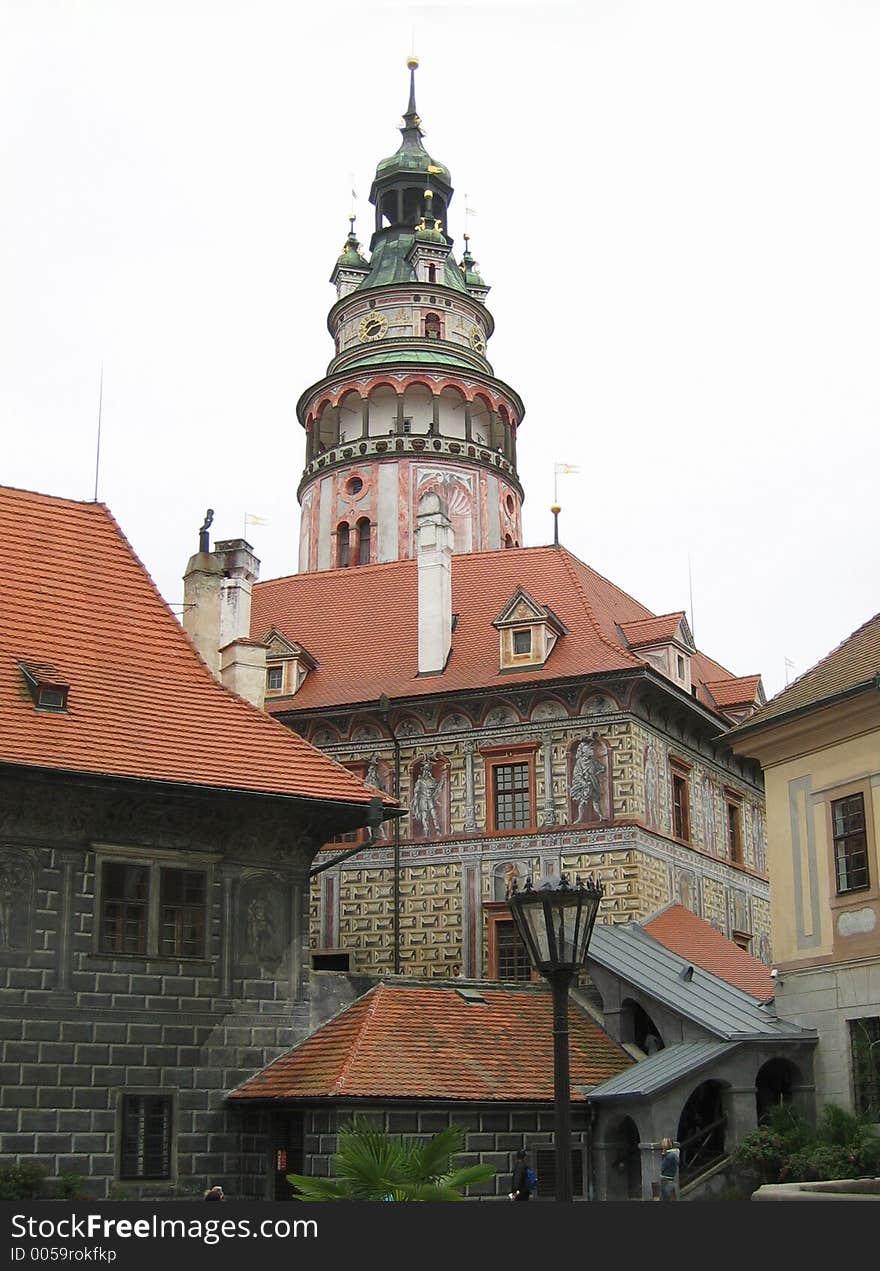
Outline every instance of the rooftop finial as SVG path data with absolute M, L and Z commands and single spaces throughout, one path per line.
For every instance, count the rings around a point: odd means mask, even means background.
M 408 128 L 419 128 L 421 122 L 416 109 L 415 96 L 415 71 L 419 65 L 419 60 L 415 55 L 410 55 L 407 59 L 407 66 L 410 71 L 410 89 L 408 106 L 404 118 L 406 124 Z

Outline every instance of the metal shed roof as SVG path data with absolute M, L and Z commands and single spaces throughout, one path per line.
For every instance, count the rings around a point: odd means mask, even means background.
M 762 1004 L 745 992 L 672 952 L 655 940 L 635 923 L 624 926 L 596 925 L 589 945 L 588 966 L 591 962 L 618 976 L 649 996 L 725 1040 L 772 1039 L 812 1040 L 816 1032 L 777 1018 L 772 1003 Z
M 684 1077 L 704 1067 L 715 1063 L 729 1053 L 737 1049 L 739 1044 L 735 1042 L 701 1041 L 669 1046 L 591 1089 L 580 1087 L 590 1100 L 597 1100 L 631 1097 L 650 1097 L 675 1083 Z

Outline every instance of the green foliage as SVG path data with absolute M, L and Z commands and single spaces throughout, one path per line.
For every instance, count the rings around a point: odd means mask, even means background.
M 331 1159 L 331 1179 L 288 1174 L 288 1182 L 298 1190 L 298 1199 L 306 1201 L 344 1200 L 461 1201 L 463 1188 L 494 1178 L 495 1170 L 490 1166 L 472 1166 L 455 1169 L 452 1158 L 464 1149 L 464 1131 L 458 1127 L 449 1127 L 427 1140 L 385 1135 L 365 1118 L 357 1118 L 339 1129 L 338 1150 Z
M 43 1167 L 33 1163 L 24 1162 L 20 1164 L 0 1167 L 0 1200 L 29 1200 L 36 1199 L 46 1172 Z
M 742 1140 L 732 1152 L 733 1165 L 758 1176 L 761 1183 L 813 1181 L 871 1176 L 880 1172 L 880 1141 L 867 1118 L 849 1113 L 835 1105 L 827 1105 L 823 1110 L 818 1126 L 814 1127 L 789 1105 L 780 1105 L 771 1112 L 768 1122 Z
M 60 1175 L 56 1187 L 58 1197 L 65 1200 L 84 1199 L 89 1196 L 84 1187 L 84 1179 L 79 1173 L 71 1171 Z

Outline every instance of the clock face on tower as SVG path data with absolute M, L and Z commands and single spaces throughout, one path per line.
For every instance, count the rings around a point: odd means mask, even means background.
M 377 340 L 383 337 L 387 331 L 388 323 L 384 315 L 380 313 L 370 313 L 361 322 L 358 329 L 358 339 L 363 342 Z
M 470 333 L 470 342 L 473 350 L 481 354 L 485 351 L 485 340 L 481 331 L 477 326 L 472 326 Z

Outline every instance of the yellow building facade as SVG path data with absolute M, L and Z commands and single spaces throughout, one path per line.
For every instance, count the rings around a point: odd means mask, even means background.
M 816 1077 L 819 1103 L 836 1103 L 880 1120 L 880 790 L 880 618 L 879 614 L 729 736 L 736 753 L 757 758 L 764 768 L 771 903 L 772 947 L 777 976 L 777 1008 L 779 1015 L 818 1030 L 819 1036 Z

